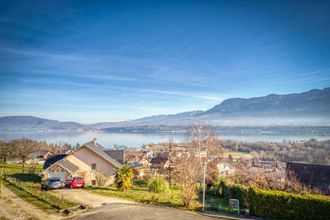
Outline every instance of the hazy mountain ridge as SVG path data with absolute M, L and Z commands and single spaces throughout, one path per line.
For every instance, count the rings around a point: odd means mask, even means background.
M 195 122 L 219 126 L 274 126 L 291 125 L 295 126 L 312 125 L 320 125 L 325 126 L 330 125 L 330 87 L 323 89 L 315 89 L 307 92 L 282 95 L 273 94 L 261 97 L 255 97 L 246 99 L 242 98 L 232 98 L 224 100 L 223 102 L 206 111 L 183 112 L 175 115 L 155 116 L 134 120 L 129 123 L 132 126 L 139 126 L 148 125 L 153 126 L 157 125 L 176 126 L 188 125 Z
M 255 115 L 261 116 L 262 115 L 278 116 L 276 115 L 284 116 L 301 115 L 306 116 L 310 115 L 319 116 L 325 115 L 326 116 L 330 116 L 330 88 L 326 88 L 321 90 L 315 89 L 307 92 L 284 95 L 279 95 L 273 94 L 266 96 L 262 97 L 258 97 L 246 99 L 238 98 L 233 98 L 225 100 L 220 104 L 215 106 L 202 114 L 219 113 L 225 116 L 238 115 L 246 116 Z
M 60 131 L 58 130 L 67 131 L 79 131 L 88 130 L 89 128 L 88 126 L 84 125 L 74 122 L 60 122 L 60 121 L 41 118 L 36 117 L 32 116 L 8 116 L 4 117 L 0 117 L 0 128 L 1 130 L 12 131 L 51 131 L 55 130 Z
M 330 87 L 323 89 L 315 89 L 307 92 L 282 95 L 273 94 L 261 97 L 255 97 L 246 99 L 242 98 L 234 98 L 226 99 L 221 103 L 206 111 L 197 111 L 183 112 L 178 114 L 160 115 L 151 116 L 129 121 L 115 122 L 104 122 L 93 124 L 85 125 L 74 122 L 62 122 L 55 120 L 44 119 L 31 116 L 9 116 L 0 118 L 0 129 L 10 131 L 46 131 L 50 130 L 79 131 L 98 129 L 117 128 L 120 130 L 126 130 L 125 128 L 129 127 L 135 130 L 142 129 L 157 129 L 158 126 L 161 131 L 165 127 L 176 127 L 187 126 L 193 123 L 200 123 L 217 126 L 281 126 L 285 125 L 296 126 L 330 126 Z

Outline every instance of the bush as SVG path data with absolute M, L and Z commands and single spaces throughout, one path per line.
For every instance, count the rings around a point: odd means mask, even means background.
M 219 192 L 220 197 L 227 199 L 225 200 L 234 199 L 238 199 L 240 203 L 240 207 L 247 207 L 248 205 L 247 196 L 248 192 L 248 188 L 244 186 L 240 185 L 234 184 L 229 183 L 224 180 L 221 180 L 219 183 L 217 190 L 217 192 Z
M 134 179 L 133 181 L 133 185 L 139 187 L 146 187 L 147 186 L 147 182 L 145 180 L 141 179 Z
M 330 198 L 321 195 L 301 194 L 288 193 L 283 191 L 264 190 L 253 188 L 249 188 L 248 198 L 250 205 L 250 211 L 252 215 L 263 217 L 268 217 L 278 219 L 311 219 L 315 220 L 322 219 L 328 219 L 330 215 Z
M 149 190 L 152 192 L 158 192 L 156 193 L 164 192 L 168 192 L 169 190 L 169 185 L 167 181 L 163 178 L 159 176 L 155 177 L 153 177 L 149 180 L 148 185 Z

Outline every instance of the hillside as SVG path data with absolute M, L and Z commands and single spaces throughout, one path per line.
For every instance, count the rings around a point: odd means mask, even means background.
M 330 116 L 330 88 L 326 88 L 321 90 L 317 89 L 312 90 L 307 92 L 284 95 L 279 95 L 273 94 L 266 96 L 262 97 L 258 97 L 246 99 L 238 98 L 233 98 L 225 100 L 220 104 L 215 106 L 209 110 L 203 113 L 203 115 L 209 114 L 218 113 L 224 116 L 295 116 L 299 115 L 304 116 Z
M 88 129 L 88 127 L 84 125 L 74 122 L 61 122 L 56 120 L 52 120 L 46 119 L 30 116 L 8 116 L 6 117 L 1 117 L 0 120 L 0 129 L 4 131 L 82 131 Z

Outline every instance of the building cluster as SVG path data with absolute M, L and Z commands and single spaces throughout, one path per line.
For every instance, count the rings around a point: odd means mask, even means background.
M 42 178 L 57 177 L 64 181 L 69 177 L 80 176 L 84 178 L 86 185 L 93 185 L 98 184 L 98 176 L 102 175 L 103 182 L 102 185 L 109 185 L 113 183 L 117 168 L 125 164 L 132 166 L 136 178 L 145 179 L 151 175 L 160 174 L 167 174 L 169 170 L 175 171 L 176 161 L 182 157 L 189 157 L 189 153 L 185 144 L 172 144 L 170 147 L 168 144 L 146 145 L 140 148 L 135 148 L 123 150 L 116 150 L 105 148 L 98 144 L 95 139 L 74 150 L 71 150 L 58 154 L 45 150 L 40 150 L 30 154 L 27 163 L 36 163 L 43 164 Z M 330 166 L 326 166 L 303 163 L 297 163 L 291 162 L 285 163 L 276 161 L 256 159 L 247 154 L 234 155 L 234 152 L 225 151 L 216 155 L 208 155 L 206 160 L 209 168 L 215 173 L 221 176 L 228 177 L 236 175 L 238 170 L 256 174 L 273 173 L 278 178 L 286 178 L 288 172 L 292 173 L 302 182 L 311 187 L 319 187 L 325 194 L 330 194 Z

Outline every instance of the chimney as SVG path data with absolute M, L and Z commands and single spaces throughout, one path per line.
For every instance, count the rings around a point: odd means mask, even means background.
M 96 138 L 93 138 L 92 142 L 95 146 L 96 144 Z

